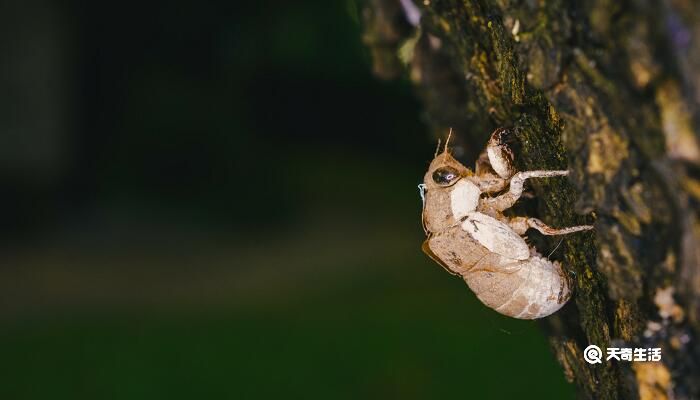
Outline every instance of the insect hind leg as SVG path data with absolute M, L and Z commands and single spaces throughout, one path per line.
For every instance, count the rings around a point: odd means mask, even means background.
M 548 236 L 563 235 L 581 231 L 592 230 L 594 227 L 591 225 L 583 225 L 561 228 L 555 228 L 547 225 L 539 219 L 535 218 L 527 218 L 527 223 L 528 227 L 533 228 L 537 230 L 541 233 Z

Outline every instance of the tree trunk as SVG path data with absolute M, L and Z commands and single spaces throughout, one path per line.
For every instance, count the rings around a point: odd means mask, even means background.
M 697 238 L 700 233 L 700 73 L 700 10 L 689 0 L 571 1 L 497 0 L 424 0 L 420 4 L 405 0 L 366 0 L 363 8 L 364 38 L 372 53 L 374 74 L 391 79 L 406 71 L 423 100 L 427 123 L 438 137 L 452 127 L 464 162 L 472 163 L 495 127 L 514 127 L 521 147 L 516 158 L 520 170 L 570 168 L 570 181 L 533 182 L 539 216 L 556 227 L 594 221 L 595 233 L 570 235 L 562 241 L 558 257 L 572 273 L 575 287 L 572 303 L 542 323 L 567 378 L 577 384 L 582 397 L 601 399 L 700 398 L 700 343 L 695 338 L 700 332 L 700 251 Z M 661 348 L 662 362 L 621 362 L 605 360 L 607 347 Z M 603 363 L 590 365 L 583 360 L 583 349 L 592 343 L 603 349 Z

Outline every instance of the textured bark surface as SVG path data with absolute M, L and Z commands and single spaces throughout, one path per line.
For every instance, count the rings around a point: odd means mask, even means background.
M 372 53 L 375 74 L 386 79 L 408 74 L 423 100 L 426 120 L 438 138 L 451 126 L 456 131 L 456 154 L 470 166 L 496 127 L 514 126 L 520 145 L 517 161 L 520 170 L 570 168 L 570 179 L 533 182 L 539 217 L 556 227 L 594 222 L 596 232 L 566 236 L 556 256 L 570 268 L 574 282 L 574 298 L 568 306 L 542 322 L 567 379 L 576 383 L 582 398 L 606 399 L 700 398 L 700 345 L 696 338 L 700 330 L 700 179 L 700 15 L 697 2 L 678 0 L 587 1 L 427 0 L 415 4 L 406 0 L 365 0 L 363 12 L 366 42 Z M 589 344 L 605 347 L 661 347 L 662 363 L 606 362 L 592 366 L 583 361 L 582 350 Z

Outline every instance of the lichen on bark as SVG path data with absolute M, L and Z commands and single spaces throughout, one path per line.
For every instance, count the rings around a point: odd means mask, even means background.
M 683 1 L 631 1 L 593 0 L 577 2 L 558 0 L 544 2 L 505 0 L 426 0 L 420 3 L 421 22 L 413 27 L 405 17 L 405 0 L 367 0 L 364 15 L 384 18 L 366 18 L 366 38 L 377 65 L 403 66 L 423 101 L 429 126 L 438 137 L 451 126 L 457 134 L 457 151 L 468 164 L 474 160 L 494 127 L 513 126 L 519 143 L 518 166 L 521 170 L 569 168 L 571 179 L 533 182 L 541 218 L 558 227 L 594 221 L 596 232 L 565 237 L 561 259 L 571 269 L 575 288 L 575 303 L 542 323 L 567 378 L 575 382 L 585 398 L 700 398 L 700 347 L 694 339 L 700 329 L 700 253 L 698 249 L 700 185 L 699 109 L 700 83 L 691 69 L 700 66 L 700 13 Z M 652 368 L 625 363 L 586 364 L 580 354 L 588 343 L 604 347 L 661 347 L 665 359 Z

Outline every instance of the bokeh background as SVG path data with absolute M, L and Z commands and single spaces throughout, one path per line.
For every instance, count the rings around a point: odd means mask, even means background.
M 505 318 L 481 305 L 460 279 L 450 276 L 421 253 L 420 199 L 416 188 L 434 151 L 434 142 L 422 121 L 420 104 L 407 79 L 385 83 L 372 78 L 368 52 L 362 45 L 359 12 L 355 1 L 85 2 L 81 1 L 7 0 L 0 7 L 0 163 L 2 239 L 0 277 L 0 398 L 9 399 L 380 398 L 569 398 L 574 396 L 536 323 Z

